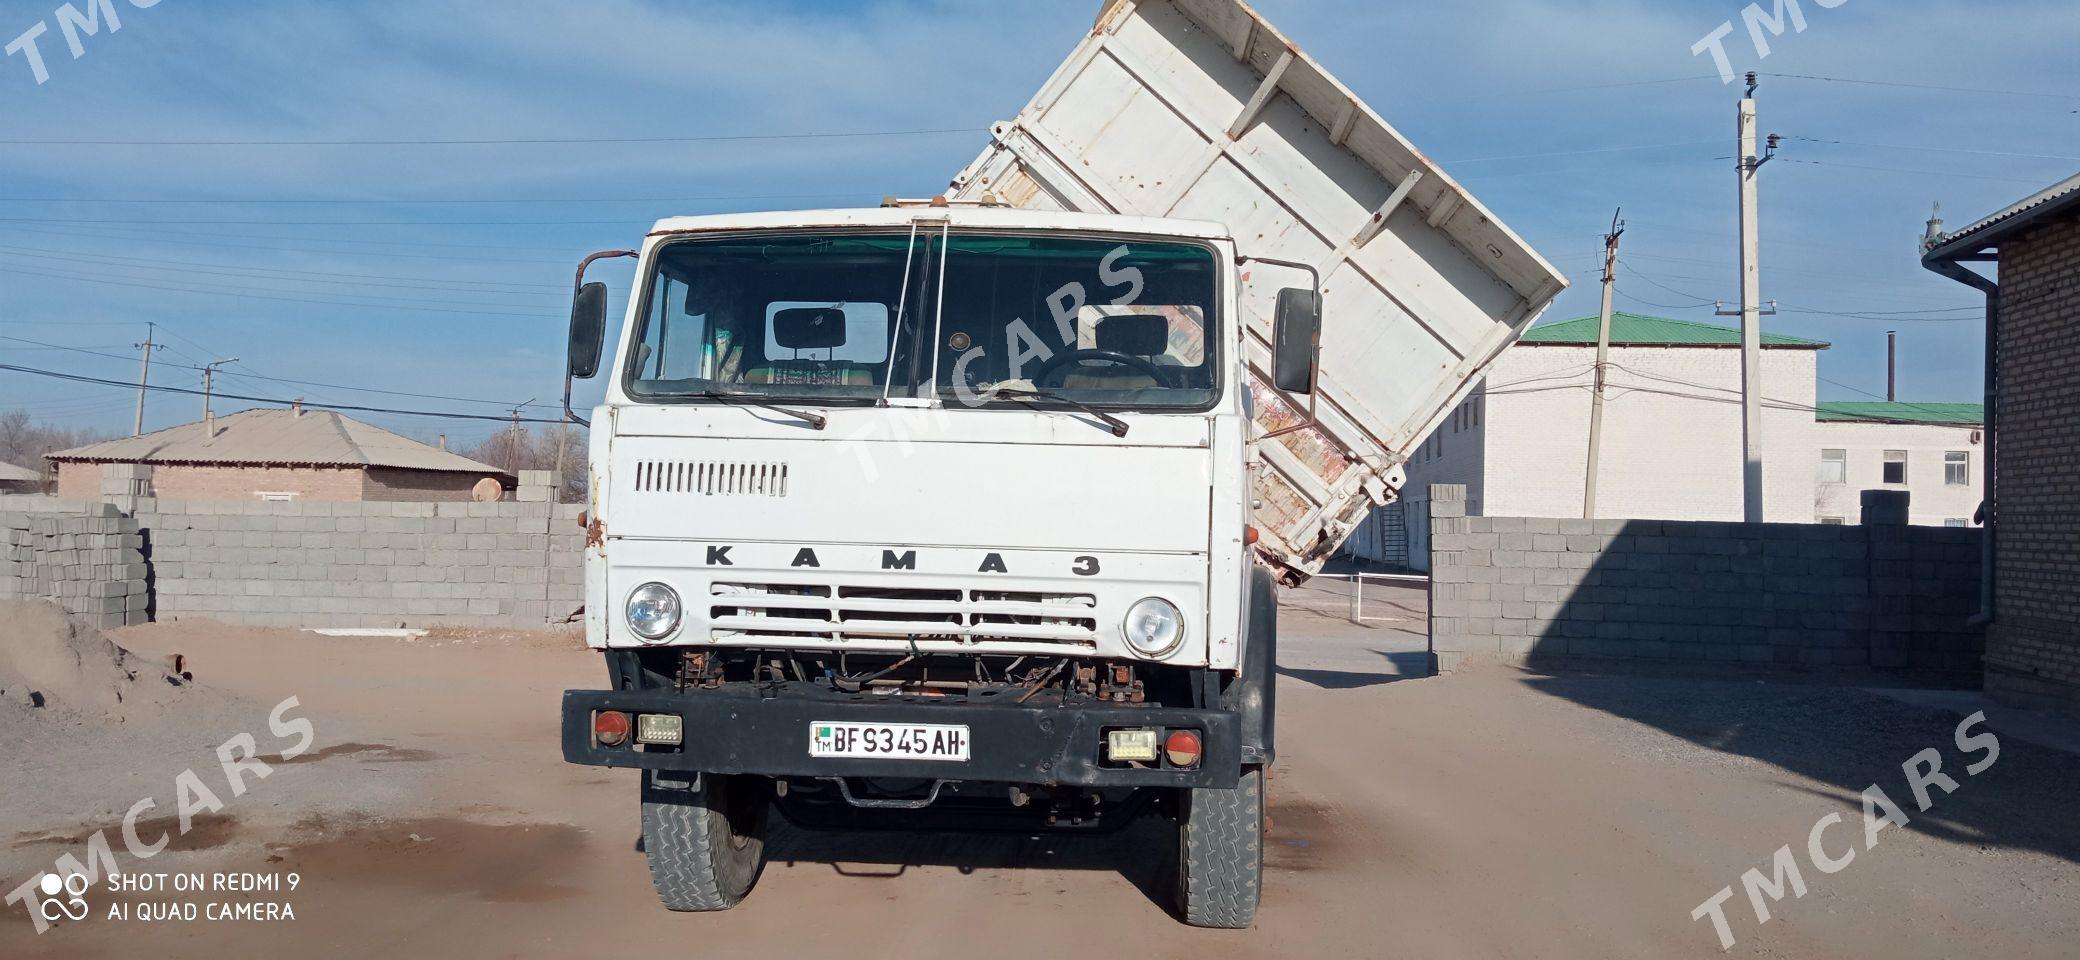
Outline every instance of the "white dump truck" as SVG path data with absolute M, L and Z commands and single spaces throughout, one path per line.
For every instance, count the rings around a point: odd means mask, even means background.
M 644 846 L 659 897 L 673 910 L 719 910 L 740 902 L 759 876 L 770 809 L 803 826 L 1102 830 L 1142 815 L 1176 823 L 1178 914 L 1196 926 L 1247 927 L 1258 905 L 1267 767 L 1273 762 L 1277 583 L 1312 574 L 1362 513 L 1392 499 L 1406 455 L 1565 285 L 1559 274 L 1313 61 L 1238 0 L 1112 2 L 1058 72 L 941 197 L 865 208 L 662 219 L 638 249 L 593 255 L 638 257 L 638 277 L 611 361 L 603 366 L 606 288 L 579 275 L 570 336 L 569 377 L 609 376 L 603 403 L 592 411 L 586 637 L 608 660 L 609 689 L 565 692 L 562 740 L 571 763 L 641 768 Z

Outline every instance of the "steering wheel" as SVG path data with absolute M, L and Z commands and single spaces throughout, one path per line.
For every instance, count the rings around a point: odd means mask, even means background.
M 1100 361 L 1128 367 L 1149 377 L 1157 386 L 1168 388 L 1174 386 L 1164 370 L 1147 359 L 1115 351 L 1095 349 L 1078 349 L 1058 354 L 1043 363 L 1040 369 L 1032 375 L 1031 380 L 1037 386 L 1047 386 L 1047 380 L 1053 375 L 1064 371 L 1072 365 L 1088 361 Z

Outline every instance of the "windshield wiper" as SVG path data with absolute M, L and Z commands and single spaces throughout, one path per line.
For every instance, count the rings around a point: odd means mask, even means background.
M 1035 409 L 1042 409 L 1031 401 L 1042 400 L 1064 404 L 1103 421 L 1115 437 L 1125 438 L 1129 431 L 1129 424 L 1122 420 L 1081 402 L 1053 392 L 1030 388 L 1008 388 L 1000 387 L 988 392 L 985 396 L 986 402 L 1001 399 L 1008 400 Z
M 719 391 L 709 390 L 701 392 L 698 396 L 720 402 L 754 406 L 780 413 L 805 421 L 818 430 L 825 429 L 828 419 L 820 415 L 776 405 L 756 399 L 747 395 L 724 393 Z

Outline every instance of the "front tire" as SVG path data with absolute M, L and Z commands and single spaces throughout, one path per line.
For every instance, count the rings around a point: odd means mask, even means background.
M 1235 789 L 1189 789 L 1181 791 L 1179 896 L 1184 920 L 1193 926 L 1238 929 L 1252 925 L 1260 897 L 1262 871 L 1265 798 L 1263 767 L 1247 767 Z
M 644 849 L 655 888 L 662 903 L 673 911 L 717 911 L 732 908 L 749 893 L 764 866 L 764 841 L 770 803 L 764 778 L 702 774 L 699 787 L 689 790 L 661 788 L 652 784 L 647 771 L 642 788 L 642 817 Z

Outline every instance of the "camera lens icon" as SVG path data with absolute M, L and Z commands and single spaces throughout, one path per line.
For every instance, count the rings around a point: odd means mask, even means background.
M 45 921 L 72 920 L 76 921 L 85 919 L 89 908 L 83 898 L 91 882 L 84 874 L 72 873 L 61 878 L 58 874 L 46 873 L 39 880 L 39 888 L 46 898 L 40 905 L 40 911 Z M 62 893 L 65 899 L 58 899 Z

